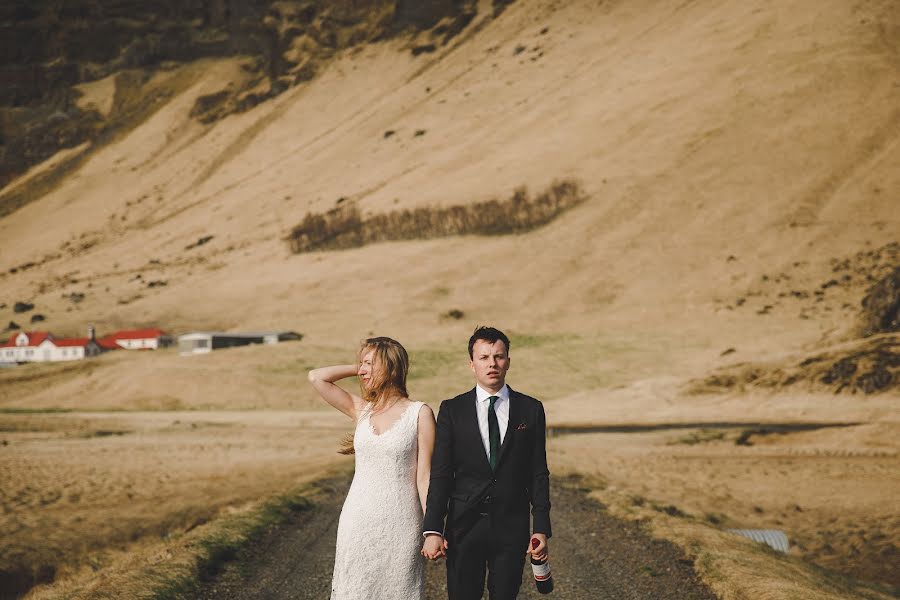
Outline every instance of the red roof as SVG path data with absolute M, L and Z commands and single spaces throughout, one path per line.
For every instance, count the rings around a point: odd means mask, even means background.
M 58 343 L 49 332 L 34 331 L 34 332 L 22 332 L 12 335 L 7 341 L 7 342 L 0 347 L 16 347 L 15 339 L 22 333 L 24 333 L 28 338 L 29 342 L 26 346 L 36 347 L 46 339 L 50 338 L 51 342 Z
M 116 341 L 121 340 L 148 339 L 156 339 L 167 334 L 159 328 L 146 328 L 134 330 L 122 330 L 95 340 L 100 347 L 108 350 L 122 348 Z M 90 338 L 55 339 L 49 332 L 36 331 L 15 333 L 0 347 L 16 347 L 15 341 L 20 333 L 25 333 L 28 338 L 28 347 L 35 347 L 48 339 L 58 347 L 72 347 L 85 346 Z
M 82 347 L 88 344 L 89 338 L 85 337 L 83 338 L 53 339 L 52 342 L 58 347 Z
M 164 331 L 158 328 L 144 328 L 146 329 L 126 330 L 122 330 L 103 337 L 105 338 L 115 340 L 138 339 L 155 339 L 166 334 Z
M 122 347 L 110 336 L 104 336 L 104 337 L 96 339 L 97 344 L 102 348 L 108 350 L 121 349 Z

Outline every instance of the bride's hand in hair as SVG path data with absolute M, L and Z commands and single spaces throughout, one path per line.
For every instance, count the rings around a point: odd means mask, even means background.
M 308 379 L 320 396 L 332 406 L 356 421 L 359 412 L 366 403 L 358 396 L 350 393 L 338 386 L 335 382 L 350 377 L 356 376 L 360 370 L 357 365 L 337 365 L 310 370 L 308 374 Z

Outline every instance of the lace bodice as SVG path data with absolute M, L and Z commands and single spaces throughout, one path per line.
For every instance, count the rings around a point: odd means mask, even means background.
M 422 402 L 412 402 L 389 428 L 380 434 L 376 434 L 367 412 L 360 418 L 354 435 L 355 459 L 355 474 L 341 514 L 338 529 L 334 575 L 332 585 L 332 600 L 424 600 L 424 559 L 419 553 L 422 545 L 421 526 L 423 516 L 416 483 L 418 417 Z M 371 552 L 372 546 L 383 550 Z

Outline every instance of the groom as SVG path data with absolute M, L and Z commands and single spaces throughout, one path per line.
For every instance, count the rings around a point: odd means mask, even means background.
M 525 557 L 529 553 L 539 560 L 548 558 L 547 539 L 551 536 L 549 486 L 545 447 L 545 415 L 541 402 L 509 388 L 504 381 L 510 365 L 509 340 L 501 331 L 490 327 L 478 327 L 469 341 L 468 348 L 476 383 L 475 388 L 441 404 L 423 527 L 425 537 L 422 554 L 433 560 L 446 555 L 449 600 L 477 600 L 482 597 L 486 573 L 490 600 L 515 600 L 521 583 Z M 531 540 L 538 540 L 533 550 Z

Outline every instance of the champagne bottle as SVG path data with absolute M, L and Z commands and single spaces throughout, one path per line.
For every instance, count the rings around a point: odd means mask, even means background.
M 536 586 L 539 593 L 543 594 L 547 594 L 553 591 L 554 586 L 550 566 L 548 560 L 538 561 L 531 555 L 530 559 Z M 531 543 L 532 549 L 536 548 L 540 543 L 536 538 L 532 538 Z

